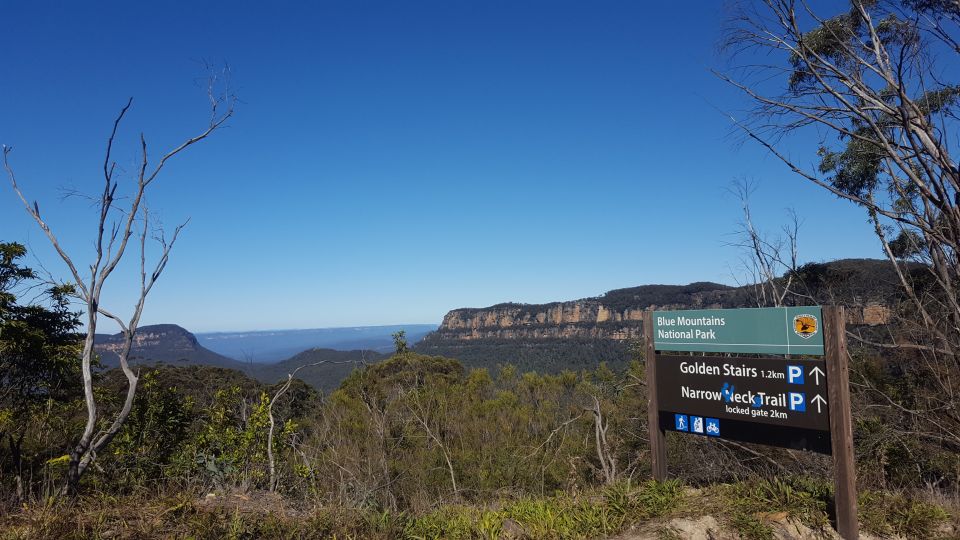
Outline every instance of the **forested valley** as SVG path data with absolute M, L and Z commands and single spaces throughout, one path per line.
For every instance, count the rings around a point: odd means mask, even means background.
M 391 358 L 356 368 L 335 390 L 325 394 L 293 377 L 264 385 L 235 370 L 204 366 L 143 366 L 132 411 L 119 433 L 82 478 L 76 497 L 64 497 L 69 454 L 86 416 L 76 359 L 82 345 L 76 314 L 55 302 L 63 291 L 51 290 L 53 307 L 20 304 L 8 285 L 33 278 L 31 270 L 19 264 L 26 250 L 15 243 L 2 244 L 4 287 L 2 441 L 3 536 L 13 538 L 273 537 L 278 538 L 585 538 L 610 536 L 627 528 L 689 516 L 715 515 L 727 529 L 749 538 L 769 538 L 777 528 L 768 518 L 779 511 L 815 531 L 829 530 L 832 483 L 829 456 L 681 435 L 668 437 L 672 480 L 662 484 L 650 480 L 644 361 L 641 347 L 632 347 L 622 369 L 597 368 L 548 374 L 528 372 L 491 360 L 490 367 L 467 369 L 456 360 L 411 352 L 400 333 Z M 873 534 L 925 538 L 951 530 L 960 470 L 954 411 L 937 407 L 937 374 L 912 351 L 892 352 L 860 344 L 850 349 L 862 527 Z M 119 368 L 95 371 L 97 397 L 106 420 L 124 405 L 125 379 Z

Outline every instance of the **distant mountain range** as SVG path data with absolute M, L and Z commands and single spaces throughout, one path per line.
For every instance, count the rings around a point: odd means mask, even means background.
M 138 329 L 130 360 L 133 365 L 151 365 L 166 364 L 178 366 L 195 366 L 204 365 L 237 370 L 265 383 L 273 383 L 284 379 L 298 367 L 310 365 L 297 373 L 297 377 L 319 389 L 332 390 L 354 369 L 367 363 L 374 363 L 386 358 L 386 354 L 370 350 L 359 350 L 343 351 L 326 348 L 313 348 L 299 353 L 281 362 L 269 363 L 240 362 L 210 350 L 203 346 L 194 335 L 182 327 L 170 324 L 144 326 Z M 119 365 L 119 353 L 122 346 L 122 334 L 97 334 L 95 346 L 104 367 L 113 368 Z
M 324 348 L 344 351 L 351 350 L 370 350 L 380 352 L 390 352 L 395 348 L 391 334 L 401 330 L 405 331 L 408 344 L 412 345 L 437 328 L 437 324 L 406 324 L 402 325 L 370 326 L 292 330 L 198 333 L 196 337 L 200 344 L 213 351 L 230 358 L 244 362 L 276 362 L 284 360 L 302 351 L 313 348 Z
M 178 325 L 171 324 L 141 326 L 135 335 L 130 360 L 132 364 L 147 364 L 162 362 L 177 365 L 205 365 L 243 370 L 245 364 L 210 350 L 202 346 L 194 335 Z M 119 334 L 97 334 L 95 338 L 95 349 L 100 355 L 102 364 L 106 367 L 117 367 L 124 337 Z
M 629 362 L 629 345 L 641 337 L 643 312 L 647 309 L 697 309 L 755 307 L 752 287 L 736 287 L 704 282 L 685 285 L 650 285 L 614 290 L 598 297 L 539 305 L 510 303 L 483 308 L 463 308 L 450 311 L 436 331 L 432 325 L 408 325 L 258 332 L 194 334 L 173 324 L 140 327 L 136 336 L 133 362 L 140 364 L 208 365 L 239 370 L 267 384 L 283 379 L 300 365 L 319 364 L 302 369 L 296 376 L 319 389 L 332 390 L 356 367 L 385 359 L 394 347 L 390 334 L 405 329 L 408 342 L 416 352 L 460 359 L 466 366 L 494 368 L 508 362 L 522 369 L 547 373 L 570 369 L 593 369 L 602 361 L 619 368 Z M 809 264 L 802 267 L 793 282 L 805 296 L 804 304 L 840 304 L 848 307 L 849 324 L 874 325 L 886 321 L 899 293 L 896 275 L 888 261 L 858 259 Z M 106 367 L 116 367 L 121 335 L 97 335 L 96 347 Z

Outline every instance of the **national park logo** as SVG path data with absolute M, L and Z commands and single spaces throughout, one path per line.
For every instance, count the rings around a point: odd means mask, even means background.
M 817 318 L 812 315 L 806 314 L 801 314 L 794 317 L 793 322 L 794 332 L 802 338 L 807 339 L 817 334 L 818 330 L 818 323 Z

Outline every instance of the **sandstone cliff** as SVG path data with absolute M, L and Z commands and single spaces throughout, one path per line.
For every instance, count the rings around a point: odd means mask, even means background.
M 486 340 L 525 340 L 566 339 L 627 341 L 641 337 L 643 313 L 648 309 L 668 310 L 679 309 L 710 309 L 756 307 L 751 288 L 735 287 L 707 282 L 685 285 L 651 285 L 613 290 L 599 297 L 537 305 L 508 303 L 482 308 L 461 308 L 447 312 L 439 329 L 425 338 L 424 344 L 476 342 Z M 878 325 L 886 322 L 890 317 L 889 294 L 885 289 L 880 289 L 881 294 L 870 295 L 862 291 L 866 286 L 879 287 L 875 276 L 884 269 L 884 261 L 837 261 L 823 265 L 810 265 L 811 269 L 828 273 L 831 279 L 827 285 L 817 282 L 816 295 L 847 306 L 848 323 L 856 325 Z M 859 272 L 851 274 L 847 269 L 853 265 Z
M 613 310 L 594 299 L 588 299 L 540 306 L 506 304 L 483 309 L 457 309 L 446 314 L 437 333 L 450 337 L 466 340 L 488 338 L 514 339 L 519 338 L 569 338 L 573 337 L 625 339 L 639 336 L 639 329 L 642 319 L 642 310 L 637 309 Z
M 183 328 L 173 324 L 161 324 L 140 327 L 135 335 L 130 360 L 135 363 L 180 362 L 209 365 L 243 370 L 244 364 L 211 351 L 199 344 L 195 336 Z M 108 367 L 116 367 L 119 363 L 118 357 L 123 345 L 123 335 L 118 333 L 113 335 L 97 334 L 95 341 L 95 351 L 100 354 L 102 363 Z
M 654 285 L 614 290 L 600 297 L 539 305 L 507 303 L 480 309 L 472 308 L 455 309 L 446 314 L 437 332 L 429 337 L 462 340 L 495 339 L 536 339 L 567 338 L 629 340 L 641 337 L 643 311 L 651 307 L 658 309 L 703 309 L 740 306 L 745 299 L 738 289 L 714 283 L 696 283 L 683 286 Z

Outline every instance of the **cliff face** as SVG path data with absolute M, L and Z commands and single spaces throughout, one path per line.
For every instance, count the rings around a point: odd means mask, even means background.
M 135 363 L 176 362 L 185 362 L 237 369 L 242 369 L 244 364 L 218 354 L 200 345 L 194 335 L 183 328 L 172 324 L 141 326 L 134 337 L 130 360 Z M 113 367 L 119 364 L 119 354 L 123 348 L 123 334 L 106 335 L 98 334 L 95 340 L 95 349 L 107 367 Z
M 641 337 L 643 312 L 650 307 L 657 309 L 704 309 L 739 306 L 742 301 L 737 289 L 714 283 L 695 283 L 684 286 L 651 285 L 611 291 L 601 297 L 539 305 L 517 304 L 502 304 L 481 309 L 464 308 L 451 311 L 445 316 L 439 330 L 430 338 L 439 339 L 452 339 L 464 341 L 486 339 L 533 339 L 568 338 L 627 340 Z
M 495 306 L 481 310 L 471 309 L 459 309 L 448 312 L 437 332 L 444 337 L 465 340 L 489 338 L 517 339 L 566 338 L 578 337 L 585 338 L 608 338 L 623 340 L 638 337 L 642 320 L 642 310 L 629 308 L 621 311 L 615 311 L 595 300 L 590 299 L 539 306 L 515 305 Z
M 735 288 L 713 283 L 694 283 L 684 286 L 652 285 L 610 291 L 601 297 L 539 305 L 507 303 L 480 309 L 472 308 L 455 309 L 447 313 L 439 329 L 425 338 L 426 343 L 448 342 L 467 342 L 490 339 L 529 340 L 560 338 L 628 340 L 642 338 L 642 322 L 645 310 L 710 309 L 757 307 L 751 300 L 751 291 L 745 287 Z M 889 320 L 890 310 L 877 300 L 871 300 L 863 304 L 859 302 L 847 302 L 848 324 L 877 326 Z
M 176 325 L 153 325 L 139 328 L 134 337 L 133 344 L 134 351 L 148 349 L 163 348 L 171 354 L 189 354 L 198 351 L 200 346 L 193 334 Z M 113 335 L 97 335 L 95 348 L 99 353 L 107 352 L 119 354 L 122 348 L 123 340 L 122 333 Z

